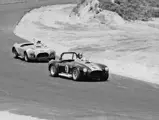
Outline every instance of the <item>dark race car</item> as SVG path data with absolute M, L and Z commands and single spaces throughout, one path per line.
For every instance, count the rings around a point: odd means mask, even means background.
M 95 63 L 89 61 L 84 59 L 84 58 L 80 56 L 75 52 L 65 52 L 63 53 L 62 53 L 59 59 L 60 60 L 50 60 L 48 65 L 48 69 L 50 73 L 51 76 L 54 77 L 58 76 L 61 73 L 68 75 L 71 75 L 72 79 L 76 81 L 78 80 L 87 79 L 94 79 L 103 81 L 107 81 L 109 76 L 109 70 L 107 66 L 103 64 Z

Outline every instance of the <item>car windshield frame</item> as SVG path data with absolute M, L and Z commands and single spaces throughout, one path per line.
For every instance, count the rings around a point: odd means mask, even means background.
M 64 61 L 71 60 L 75 61 L 73 60 L 80 60 L 90 62 L 90 60 L 86 59 L 88 58 L 82 57 L 82 59 L 79 59 L 79 58 L 76 52 L 65 52 L 63 53 L 62 53 L 59 59 L 59 60 Z M 71 55 L 70 59 L 64 59 L 63 56 L 67 54 L 71 54 L 72 56 Z M 84 59 L 83 60 L 83 58 L 84 58 Z
M 68 53 L 62 53 L 60 59 L 61 60 L 75 60 L 73 58 L 75 53 L 70 53 L 72 52 Z M 64 59 L 64 57 L 63 59 L 64 55 L 71 55 L 70 59 Z

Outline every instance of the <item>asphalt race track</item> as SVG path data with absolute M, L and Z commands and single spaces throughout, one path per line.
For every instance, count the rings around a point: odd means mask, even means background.
M 104 120 L 159 120 L 159 90 L 156 85 L 151 85 L 147 83 L 136 80 L 115 75 L 110 75 L 109 82 L 88 81 L 84 82 L 75 82 L 69 79 L 63 78 L 50 78 L 47 67 L 47 63 L 27 63 L 18 59 L 14 59 L 11 52 L 11 48 L 14 42 L 18 42 L 25 41 L 13 35 L 13 30 L 15 25 L 20 19 L 24 13 L 28 9 L 16 8 L 13 10 L 8 10 L 0 11 L 0 110 L 9 110 L 14 113 L 29 115 L 41 118 L 50 119 L 54 120 L 54 118 L 58 120 L 74 120 L 75 118 L 78 120 L 99 120 L 97 119 Z

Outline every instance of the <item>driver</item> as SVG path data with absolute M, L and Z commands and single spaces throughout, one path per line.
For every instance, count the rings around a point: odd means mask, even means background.
M 81 53 L 79 53 L 77 54 L 79 59 L 82 59 L 83 58 L 83 54 Z
M 36 47 L 38 47 L 43 46 L 42 42 L 39 40 L 35 43 Z
M 78 59 L 84 61 L 86 59 L 84 58 L 82 53 L 78 53 L 77 56 Z

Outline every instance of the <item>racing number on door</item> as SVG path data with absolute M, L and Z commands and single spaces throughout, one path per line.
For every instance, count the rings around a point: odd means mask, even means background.
M 68 73 L 69 71 L 69 69 L 68 65 L 65 65 L 65 72 Z

